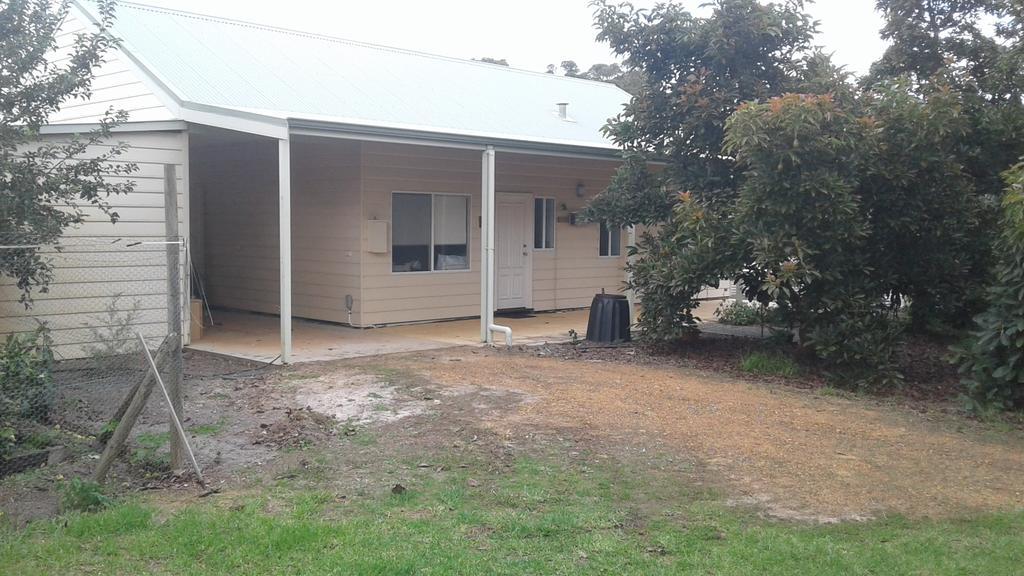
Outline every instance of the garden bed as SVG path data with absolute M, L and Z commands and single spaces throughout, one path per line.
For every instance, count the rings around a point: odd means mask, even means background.
M 576 343 L 549 344 L 541 346 L 518 346 L 504 352 L 570 360 L 593 360 L 652 366 L 668 366 L 709 371 L 746 379 L 807 389 L 832 387 L 826 374 L 818 367 L 798 359 L 794 347 L 775 344 L 769 339 L 744 338 L 712 333 L 702 333 L 698 338 L 673 346 L 653 345 L 640 342 L 612 345 L 596 345 L 583 341 Z M 948 408 L 958 401 L 963 390 L 956 367 L 949 362 L 948 342 L 921 336 L 911 336 L 898 349 L 897 358 L 904 380 L 901 386 L 874 389 L 856 390 L 876 397 L 913 402 L 941 404 Z M 746 368 L 743 361 L 756 354 L 770 358 L 782 357 L 797 369 L 786 375 Z

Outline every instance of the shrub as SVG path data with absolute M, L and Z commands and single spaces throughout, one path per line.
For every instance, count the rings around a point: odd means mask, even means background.
M 16 444 L 17 439 L 16 432 L 13 427 L 0 424 L 0 458 L 6 458 L 11 454 Z
M 79 478 L 75 478 L 61 487 L 61 509 L 66 512 L 72 511 L 85 512 L 93 512 L 108 507 L 113 503 L 112 499 L 104 494 L 102 486 L 97 483 L 83 480 Z
M 864 296 L 845 296 L 835 301 L 826 301 L 828 308 L 813 318 L 813 322 L 802 328 L 801 333 L 807 345 L 823 363 L 826 375 L 836 384 L 850 388 L 872 388 L 901 385 L 903 379 L 895 355 L 901 336 L 901 331 L 898 324 L 891 322 L 883 304 Z
M 741 360 L 740 369 L 745 372 L 758 375 L 766 376 L 796 377 L 800 372 L 800 368 L 792 359 L 779 353 L 771 353 L 755 352 L 746 356 Z
M 119 292 L 113 295 L 103 314 L 96 317 L 94 321 L 97 327 L 89 327 L 91 339 L 97 344 L 91 344 L 85 347 L 85 352 L 96 361 L 101 363 L 109 361 L 109 358 L 137 351 L 136 328 L 142 314 L 140 299 L 125 300 L 124 294 Z
M 995 284 L 989 291 L 989 308 L 976 318 L 977 329 L 965 345 L 954 349 L 967 392 L 969 407 L 974 409 L 993 408 L 1024 408 L 1024 162 L 1006 173 L 1005 177 L 1009 185 L 1003 204 L 1002 233 L 997 245 L 999 260 Z
M 745 300 L 725 299 L 715 312 L 715 316 L 721 324 L 740 326 L 749 326 L 761 324 L 769 324 L 774 325 L 784 323 L 779 308 L 773 304 L 765 306 Z
M 53 360 L 48 333 L 43 326 L 31 333 L 9 335 L 0 349 L 0 454 L 8 454 L 13 450 L 16 439 L 16 420 L 48 421 L 56 395 L 51 373 Z
M 627 266 L 630 276 L 628 288 L 635 290 L 641 299 L 643 310 L 637 323 L 643 338 L 663 342 L 671 342 L 691 336 L 697 332 L 696 321 L 692 313 L 698 304 L 696 297 L 705 286 L 716 285 L 723 276 L 721 271 L 728 268 L 731 251 L 722 246 L 727 225 L 720 221 L 690 194 L 679 194 L 671 220 L 658 228 L 641 232 L 636 246 L 629 248 L 631 260 Z
M 761 316 L 758 308 L 754 305 L 742 300 L 727 299 L 723 301 L 715 311 L 714 314 L 720 323 L 729 325 L 742 326 L 748 326 L 760 323 Z

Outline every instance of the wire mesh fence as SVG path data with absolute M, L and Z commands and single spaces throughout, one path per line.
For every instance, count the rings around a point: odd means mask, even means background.
M 37 243 L 28 238 L 0 234 L 0 478 L 88 451 L 95 460 L 127 416 L 133 399 L 143 385 L 152 386 L 153 373 L 141 346 L 143 340 L 157 362 L 158 372 L 180 410 L 182 370 L 182 302 L 185 255 L 184 244 L 176 237 L 88 238 L 64 237 L 54 243 Z M 179 456 L 168 453 L 177 448 L 169 441 L 153 459 L 169 461 Z M 143 405 L 167 404 L 160 392 L 136 400 Z

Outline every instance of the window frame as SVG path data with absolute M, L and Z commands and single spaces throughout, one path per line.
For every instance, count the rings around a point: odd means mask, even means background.
M 551 201 L 552 209 L 552 227 L 551 244 L 550 248 L 540 247 L 536 247 L 536 230 L 534 230 L 533 249 L 536 252 L 554 252 L 557 246 L 557 199 L 550 196 L 534 196 L 534 216 L 533 221 L 535 229 L 537 221 L 536 216 L 537 200 L 542 200 L 542 206 L 544 206 L 544 218 L 541 223 L 543 227 L 542 232 L 542 242 L 547 239 L 546 229 L 547 207 L 546 209 L 547 201 Z
M 618 228 L 618 235 L 619 241 L 616 245 L 618 253 L 616 254 L 612 254 L 612 233 L 616 228 L 609 227 L 605 221 L 600 221 L 598 228 L 598 252 L 599 258 L 618 259 L 622 257 L 622 232 L 623 228 Z M 607 235 L 608 239 L 607 243 L 609 254 L 601 254 L 601 245 L 602 235 Z
M 473 216 L 472 194 L 443 192 L 434 192 L 399 190 L 393 190 L 390 195 L 389 214 L 390 232 L 388 240 L 389 257 L 390 263 L 389 267 L 392 275 L 452 274 L 469 273 L 473 272 L 472 261 L 472 214 Z M 394 198 L 396 194 L 431 196 L 430 223 L 430 242 L 429 246 L 430 270 L 406 271 L 394 271 Z M 467 213 L 466 218 L 466 251 L 467 265 L 466 269 L 446 270 L 435 270 L 435 241 L 434 196 L 450 196 L 466 198 Z

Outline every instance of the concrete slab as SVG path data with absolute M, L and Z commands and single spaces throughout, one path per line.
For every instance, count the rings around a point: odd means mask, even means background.
M 359 329 L 328 323 L 295 319 L 293 323 L 293 362 L 297 363 L 363 357 L 396 353 L 431 350 L 457 346 L 481 346 L 479 319 L 447 321 L 369 329 Z M 279 321 L 277 317 L 253 313 L 218 310 L 213 314 L 218 325 L 204 329 L 202 338 L 194 342 L 189 348 L 264 362 L 276 362 L 280 352 Z M 496 317 L 496 323 L 512 328 L 514 344 L 524 345 L 571 341 L 570 331 L 575 331 L 579 338 L 585 338 L 589 314 L 589 309 L 537 313 L 522 317 Z M 695 314 L 706 321 L 712 318 L 719 301 L 703 302 Z M 707 323 L 702 330 L 714 329 Z
M 293 362 L 298 363 L 437 349 L 455 346 L 480 346 L 479 320 L 473 319 L 367 329 L 358 329 L 334 324 L 295 319 L 293 323 Z M 233 311 L 215 311 L 216 326 L 206 328 L 201 339 L 192 343 L 189 348 L 264 362 L 277 361 L 280 352 L 279 319 L 273 316 Z M 497 323 L 512 327 L 515 344 L 533 344 L 570 340 L 569 330 L 575 330 L 582 339 L 585 335 L 588 316 L 587 309 L 564 312 L 540 313 L 522 318 L 497 318 Z
M 588 309 L 567 311 L 535 313 L 525 317 L 506 317 L 498 316 L 494 319 L 497 324 L 510 327 L 513 332 L 513 340 L 516 345 L 526 345 L 567 341 L 571 339 L 570 330 L 574 330 L 581 339 L 585 337 L 589 313 Z M 380 328 L 380 332 L 401 336 L 447 342 L 453 345 L 480 345 L 480 319 L 461 320 Z M 503 335 L 495 334 L 495 342 L 502 342 Z
M 427 337 L 408 337 L 398 334 L 389 334 L 379 330 L 362 330 L 333 324 L 295 319 L 293 323 L 293 362 L 297 363 L 371 356 L 383 354 L 429 350 L 453 346 L 450 342 L 432 340 Z M 206 329 L 201 340 L 191 343 L 190 348 L 264 362 L 278 361 L 280 352 L 279 321 L 277 317 L 243 312 L 215 311 L 214 315 L 217 325 Z

